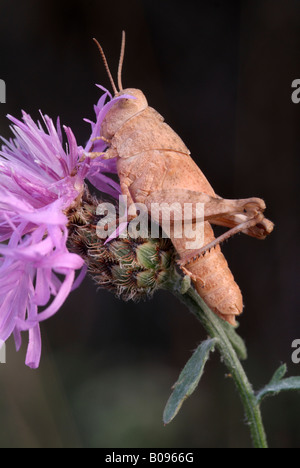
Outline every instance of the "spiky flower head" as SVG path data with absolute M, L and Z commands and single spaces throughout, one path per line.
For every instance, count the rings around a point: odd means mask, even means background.
M 66 245 L 68 235 L 67 226 L 68 221 L 64 211 L 80 197 L 83 190 L 83 181 L 88 169 L 87 162 L 80 164 L 77 143 L 70 128 L 64 128 L 68 144 L 67 149 L 63 148 L 61 127 L 58 121 L 56 128 L 50 118 L 42 115 L 45 130 L 40 123 L 36 124 L 29 115 L 23 112 L 23 122 L 9 116 L 13 124 L 11 129 L 15 137 L 9 141 L 5 140 L 0 155 L 0 241 L 5 243 L 0 245 L 0 345 L 13 333 L 18 350 L 21 345 L 21 331 L 29 330 L 29 342 L 26 359 L 26 364 L 34 369 L 38 366 L 41 353 L 40 321 L 49 317 L 57 311 L 65 300 L 73 285 L 76 271 L 83 267 L 84 263 L 82 258 L 69 252 Z M 64 276 L 63 280 L 59 279 L 58 274 Z M 39 307 L 44 308 L 39 314 Z
M 41 114 L 42 122 L 35 123 L 27 113 L 23 112 L 23 122 L 9 115 L 14 139 L 8 140 L 2 139 L 4 143 L 0 152 L 0 348 L 10 335 L 14 335 L 17 351 L 21 345 L 21 332 L 29 331 L 26 364 L 32 368 L 38 368 L 41 355 L 41 343 L 40 322 L 50 317 L 58 311 L 72 290 L 79 286 L 88 270 L 94 277 L 98 285 L 106 287 L 125 299 L 135 299 L 151 294 L 167 281 L 169 267 L 173 260 L 174 253 L 170 242 L 165 240 L 125 239 L 115 239 L 110 244 L 97 238 L 95 227 L 97 223 L 96 210 L 98 199 L 90 196 L 84 180 L 89 180 L 98 190 L 115 198 L 121 193 L 120 185 L 109 176 L 117 173 L 115 160 L 103 160 L 101 156 L 108 144 L 100 135 L 101 125 L 106 113 L 117 100 L 133 97 L 125 95 L 112 98 L 106 91 L 95 106 L 96 122 L 89 122 L 92 127 L 91 135 L 85 147 L 78 146 L 71 128 L 63 127 L 66 140 L 64 145 L 62 129 L 58 118 L 56 127 L 50 118 Z M 106 103 L 108 94 L 111 99 Z
M 83 197 L 80 207 L 73 210 L 69 214 L 69 249 L 84 258 L 89 272 L 98 286 L 109 290 L 123 300 L 139 300 L 152 296 L 155 291 L 164 287 L 170 278 L 170 273 L 175 263 L 175 254 L 173 246 L 169 239 L 159 238 L 155 239 L 139 237 L 134 239 L 124 235 L 116 238 L 108 242 L 98 237 L 96 227 L 100 218 L 97 214 L 97 207 L 100 202 L 99 198 L 93 197 L 86 191 Z
M 68 218 L 66 214 L 70 209 L 80 205 L 85 185 L 84 179 L 89 175 L 100 189 L 114 195 L 118 193 L 117 184 L 106 175 L 115 171 L 111 164 L 89 158 L 84 149 L 78 146 L 74 135 L 70 128 L 64 127 L 67 142 L 64 146 L 62 129 L 58 119 L 56 127 L 50 118 L 41 114 L 42 122 L 35 123 L 29 115 L 23 112 L 23 122 L 9 115 L 14 138 L 8 141 L 3 139 L 4 144 L 0 153 L 0 347 L 13 332 L 17 349 L 21 347 L 21 331 L 29 331 L 29 341 L 25 363 L 32 368 L 38 367 L 41 354 L 40 322 L 55 314 L 64 302 L 72 289 L 76 287 L 84 277 L 86 270 L 83 258 L 67 249 L 68 232 Z M 81 269 L 81 273 L 75 282 L 75 272 Z

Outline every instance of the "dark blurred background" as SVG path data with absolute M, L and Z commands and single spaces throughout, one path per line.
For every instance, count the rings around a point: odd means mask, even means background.
M 157 109 L 186 143 L 195 159 L 218 193 L 226 198 L 263 197 L 268 205 L 267 216 L 277 224 L 274 232 L 264 243 L 242 235 L 230 240 L 222 249 L 244 294 L 245 310 L 238 329 L 248 344 L 249 358 L 244 364 L 249 377 L 256 389 L 264 385 L 282 362 L 288 363 L 289 375 L 300 375 L 300 366 L 291 362 L 292 340 L 300 338 L 299 291 L 299 126 L 300 106 L 291 102 L 292 81 L 300 77 L 300 2 L 295 0 L 210 0 L 199 2 L 186 0 L 68 1 L 0 0 L 0 76 L 7 84 L 7 104 L 0 104 L 0 135 L 10 136 L 6 114 L 19 115 L 22 108 L 37 119 L 39 109 L 54 118 L 59 114 L 63 123 L 71 126 L 80 145 L 89 137 L 89 126 L 81 119 L 94 118 L 93 107 L 100 95 L 95 83 L 110 86 L 92 37 L 96 36 L 103 46 L 114 74 L 116 73 L 122 29 L 126 29 L 127 41 L 123 77 L 124 86 L 137 87 L 144 91 L 151 106 Z M 0 447 L 247 447 L 251 446 L 239 397 L 216 352 L 211 358 L 200 386 L 174 421 L 165 428 L 162 423 L 162 413 L 172 385 L 192 351 L 206 335 L 191 314 L 168 293 L 160 292 L 151 301 L 137 304 L 121 302 L 106 291 L 99 291 L 88 278 L 81 288 L 72 294 L 60 312 L 42 325 L 43 349 L 40 370 L 32 371 L 24 366 L 25 345 L 17 355 L 12 339 L 7 343 L 7 364 L 0 366 Z M 271 447 L 300 447 L 300 394 L 285 394 L 264 402 L 262 410 Z

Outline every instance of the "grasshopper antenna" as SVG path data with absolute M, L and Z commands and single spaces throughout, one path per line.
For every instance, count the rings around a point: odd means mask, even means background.
M 119 92 L 118 91 L 115 84 L 113 79 L 109 68 L 108 63 L 103 50 L 100 44 L 97 40 L 98 39 L 93 38 L 93 40 L 96 44 L 99 50 L 101 55 L 109 78 L 115 95 Z
M 123 89 L 122 82 L 122 69 L 124 57 L 125 49 L 125 32 L 123 29 L 122 34 L 122 36 L 121 49 L 119 62 L 118 71 L 118 86 L 120 91 L 124 90 Z

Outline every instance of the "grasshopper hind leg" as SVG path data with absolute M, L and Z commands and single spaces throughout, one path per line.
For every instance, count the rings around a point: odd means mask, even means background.
M 185 252 L 181 257 L 178 263 L 181 267 L 184 267 L 193 261 L 195 261 L 207 252 L 223 242 L 227 239 L 238 233 L 255 226 L 261 222 L 265 218 L 261 213 L 252 219 L 243 222 L 229 230 L 220 236 L 204 246 L 198 250 L 191 253 Z

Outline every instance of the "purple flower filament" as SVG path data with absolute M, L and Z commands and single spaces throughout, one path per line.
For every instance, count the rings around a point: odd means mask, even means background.
M 67 140 L 65 149 L 59 119 L 56 127 L 50 118 L 41 114 L 44 126 L 40 122 L 36 123 L 23 111 L 23 122 L 9 115 L 12 124 L 11 129 L 15 138 L 8 141 L 3 139 L 4 144 L 0 153 L 0 347 L 13 333 L 17 350 L 21 347 L 21 331 L 29 331 L 29 339 L 25 364 L 32 368 L 38 368 L 41 355 L 41 343 L 40 322 L 46 320 L 58 311 L 70 293 L 84 277 L 86 270 L 83 259 L 79 255 L 69 252 L 67 247 L 68 233 L 68 210 L 79 205 L 86 178 L 99 190 L 117 198 L 121 187 L 106 174 L 116 173 L 116 164 L 114 160 L 105 161 L 100 157 L 94 159 L 87 157 L 95 138 L 100 135 L 101 124 L 106 113 L 117 98 L 113 98 L 105 105 L 109 93 L 105 92 L 95 107 L 97 121 L 92 124 L 92 134 L 85 148 L 78 146 L 74 135 L 70 128 L 63 127 Z M 104 141 L 96 140 L 93 151 L 104 151 L 107 145 Z M 81 269 L 81 273 L 75 281 L 76 271 Z

